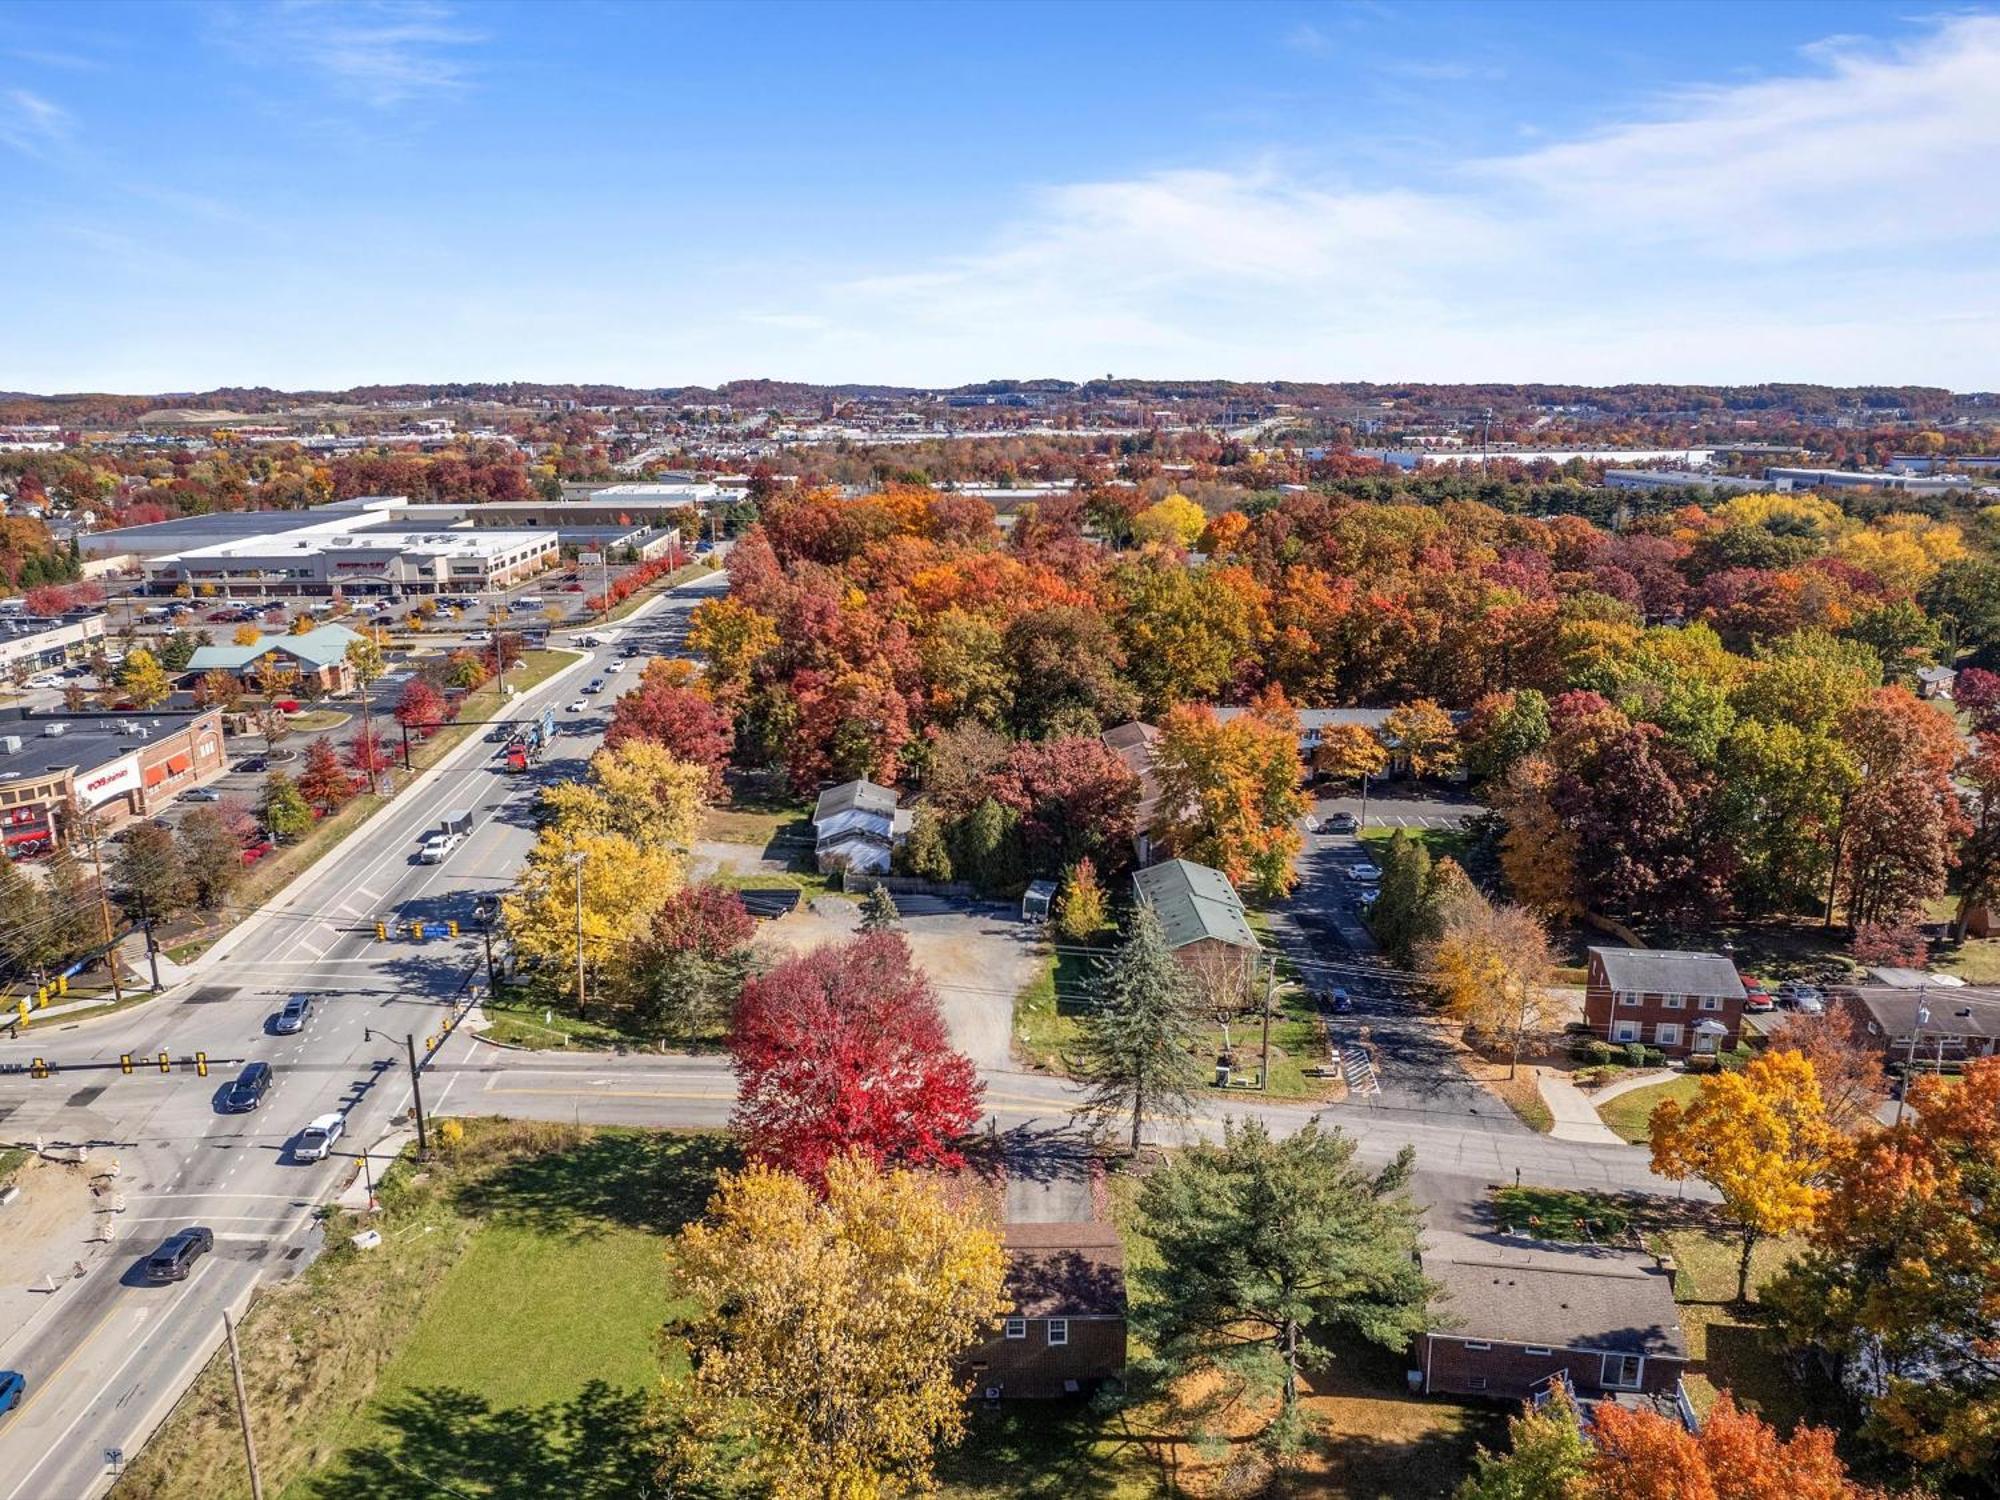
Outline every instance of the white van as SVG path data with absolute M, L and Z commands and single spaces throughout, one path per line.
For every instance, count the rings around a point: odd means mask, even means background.
M 344 1115 L 334 1112 L 317 1117 L 306 1125 L 294 1142 L 293 1153 L 295 1159 L 302 1162 L 321 1161 L 329 1155 L 334 1144 L 344 1135 L 345 1125 Z

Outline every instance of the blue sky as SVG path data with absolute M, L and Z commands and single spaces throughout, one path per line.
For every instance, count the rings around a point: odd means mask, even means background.
M 935 383 L 1035 375 L 1417 380 L 1812 380 L 2000 387 L 1999 12 L 1864 4 L 844 5 L 35 3 L 0 3 L 0 273 L 8 292 L 0 388 L 158 390 L 458 379 L 610 380 L 645 386 L 754 377 Z

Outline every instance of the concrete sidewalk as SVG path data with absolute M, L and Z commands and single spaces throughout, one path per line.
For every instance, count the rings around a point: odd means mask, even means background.
M 1535 1067 L 1538 1091 L 1554 1117 L 1550 1135 L 1561 1140 L 1598 1145 L 1623 1145 L 1627 1143 L 1601 1121 L 1595 1102 L 1608 1096 L 1613 1090 L 1600 1091 L 1595 1097 L 1587 1096 L 1560 1071 L 1543 1067 Z

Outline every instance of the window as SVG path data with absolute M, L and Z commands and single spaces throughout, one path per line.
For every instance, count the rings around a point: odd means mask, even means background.
M 1685 1008 L 1687 997 L 1683 994 L 1667 994 L 1662 997 L 1665 1008 L 1678 1010 Z
M 1468 1378 L 1467 1385 L 1470 1390 L 1484 1390 L 1488 1388 L 1488 1378 L 1484 1376 L 1473 1376 Z
M 1549 1356 L 1552 1352 L 1551 1348 L 1546 1347 L 1528 1346 L 1523 1351 L 1527 1356 L 1542 1357 Z
M 1052 1347 L 1066 1345 L 1068 1341 L 1068 1320 L 1063 1318 L 1052 1318 L 1047 1321 L 1047 1344 Z
M 1655 1043 L 1662 1047 L 1677 1047 L 1682 1044 L 1683 1034 L 1681 1025 L 1677 1023 L 1658 1023 L 1655 1027 Z
M 1621 1043 L 1640 1041 L 1640 1024 L 1635 1021 L 1619 1021 L 1614 1024 L 1613 1041 Z
M 1643 1366 L 1643 1357 L 1625 1354 L 1606 1354 L 1602 1359 L 1601 1385 L 1605 1388 L 1631 1390 L 1639 1388 Z
M 1705 1011 L 1719 1011 L 1722 1007 L 1722 1000 L 1720 996 L 1704 995 L 1701 999 L 1701 1009 Z
M 1007 1318 L 1004 1324 L 1004 1337 L 1009 1340 L 1024 1340 L 1027 1336 L 1027 1320 L 1023 1318 Z
M 1491 1346 L 1490 1343 L 1481 1341 L 1467 1341 L 1464 1345 L 1464 1349 L 1475 1351 L 1482 1351 L 1489 1350 Z
M 1616 1004 L 1622 1007 L 1638 1007 L 1641 1002 L 1641 997 L 1637 992 L 1621 991 L 1616 993 Z

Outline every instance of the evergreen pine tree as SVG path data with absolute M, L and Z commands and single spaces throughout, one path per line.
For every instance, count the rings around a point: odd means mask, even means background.
M 1190 977 L 1168 946 L 1157 916 L 1141 907 L 1124 942 L 1111 956 L 1099 961 L 1098 1003 L 1084 1018 L 1072 1068 L 1089 1087 L 1085 1109 L 1106 1119 L 1130 1111 L 1132 1150 L 1139 1150 L 1143 1125 L 1149 1117 L 1185 1117 L 1201 1084 L 1202 1066 L 1192 1051 L 1200 1036 L 1200 1023 Z
M 894 902 L 886 888 L 878 884 L 871 888 L 861 903 L 860 929 L 864 932 L 882 931 L 896 927 L 900 921 L 900 915 Z

